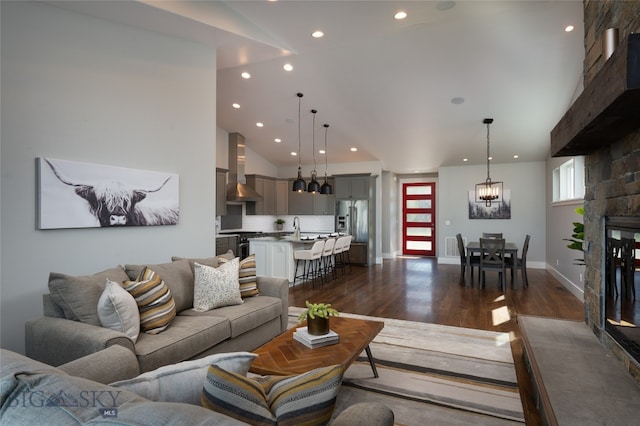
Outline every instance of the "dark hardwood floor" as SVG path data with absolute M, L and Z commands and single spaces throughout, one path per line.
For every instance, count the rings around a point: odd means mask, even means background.
M 531 315 L 576 320 L 584 320 L 584 304 L 567 290 L 546 270 L 528 269 L 529 288 L 522 288 L 522 279 L 518 276 L 518 288 L 513 289 L 509 278 L 505 293 L 499 289 L 497 273 L 487 273 L 486 288 L 479 288 L 477 268 L 473 282 L 460 283 L 460 266 L 438 264 L 435 258 L 400 257 L 371 267 L 352 266 L 352 271 L 343 276 L 339 270 L 337 280 L 329 279 L 325 284 L 308 282 L 291 287 L 289 294 L 289 306 L 304 307 L 305 301 L 330 303 L 341 312 L 495 331 L 510 332 L 511 344 L 527 425 L 539 425 L 541 421 L 534 401 L 532 384 L 524 363 L 521 336 L 516 319 L 516 315 Z

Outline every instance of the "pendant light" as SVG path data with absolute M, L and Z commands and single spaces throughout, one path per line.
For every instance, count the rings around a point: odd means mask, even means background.
M 487 125 L 487 177 L 485 181 L 475 185 L 475 190 L 476 202 L 480 203 L 484 202 L 486 207 L 491 207 L 492 202 L 501 203 L 502 201 L 503 187 L 503 183 L 499 181 L 495 182 L 492 181 L 490 175 L 490 163 L 491 159 L 490 152 L 490 133 L 489 128 L 494 119 L 490 118 L 486 118 L 482 122 Z
M 298 164 L 297 179 L 293 183 L 292 190 L 296 192 L 302 192 L 306 191 L 306 183 L 302 177 L 301 166 L 301 99 L 304 95 L 301 93 L 296 93 L 299 99 L 298 106 L 298 141 L 299 145 L 298 154 Z
M 311 173 L 311 180 L 308 186 L 307 191 L 314 194 L 320 192 L 320 185 L 317 179 L 316 163 L 315 154 L 315 121 L 317 110 L 313 109 L 311 111 L 313 115 L 313 127 L 312 138 L 313 156 L 314 168 Z
M 329 125 L 330 124 L 324 124 L 325 132 L 325 171 L 324 182 L 321 186 L 320 191 L 321 194 L 325 194 L 328 195 L 332 194 L 332 188 L 330 184 L 328 183 L 327 178 L 327 162 L 328 164 L 327 155 L 328 155 L 327 150 L 327 133 Z

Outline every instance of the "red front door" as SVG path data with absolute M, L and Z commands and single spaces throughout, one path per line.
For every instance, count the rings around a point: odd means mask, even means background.
M 403 236 L 403 254 L 425 256 L 435 256 L 436 251 L 435 242 L 435 183 L 405 183 L 403 186 L 403 228 L 402 232 Z

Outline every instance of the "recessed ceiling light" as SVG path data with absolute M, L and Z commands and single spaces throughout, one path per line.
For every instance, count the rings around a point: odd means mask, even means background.
M 451 103 L 454 104 L 458 105 L 459 104 L 463 104 L 465 101 L 466 100 L 462 97 L 455 97 L 451 99 Z
M 310 35 L 315 38 L 320 38 L 324 36 L 324 33 L 322 31 L 318 30 L 316 31 L 315 31 Z
M 276 143 L 280 143 L 283 141 L 279 138 L 275 138 L 274 140 Z
M 574 30 L 574 26 L 573 25 L 569 25 L 565 27 L 565 32 L 570 32 Z
M 291 152 L 291 156 L 297 156 L 297 153 L 295 152 Z
M 514 159 L 518 159 L 519 158 L 519 154 L 518 156 L 517 154 L 513 156 Z
M 284 65 L 283 68 L 286 71 L 291 71 L 293 70 L 293 66 L 290 64 L 288 63 Z
M 489 155 L 488 160 L 493 160 L 492 156 L 490 156 Z
M 464 162 L 468 162 L 468 158 L 464 158 L 463 161 Z
M 406 18 L 407 17 L 407 13 L 404 11 L 399 11 L 394 15 L 394 19 L 398 20 L 402 20 Z
M 233 108 L 238 109 L 240 108 L 240 104 L 236 103 L 234 103 L 232 104 Z
M 257 122 L 256 125 L 258 127 L 264 127 L 264 124 L 261 122 Z
M 321 154 L 326 154 L 326 151 L 322 149 L 320 149 L 319 152 Z
M 250 73 L 246 72 L 242 72 L 241 76 L 246 79 L 252 78 L 251 77 Z
M 351 149 L 350 147 L 350 151 L 355 152 L 357 152 L 358 149 L 356 147 L 352 147 Z

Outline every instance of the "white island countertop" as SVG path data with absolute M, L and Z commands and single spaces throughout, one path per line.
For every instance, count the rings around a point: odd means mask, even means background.
M 294 283 L 295 269 L 295 261 L 293 254 L 295 250 L 308 247 L 323 237 L 325 238 L 338 236 L 338 234 L 303 233 L 299 239 L 292 235 L 278 236 L 265 236 L 249 238 L 250 246 L 250 253 L 255 255 L 256 259 L 256 276 L 263 276 L 285 278 L 291 283 Z

